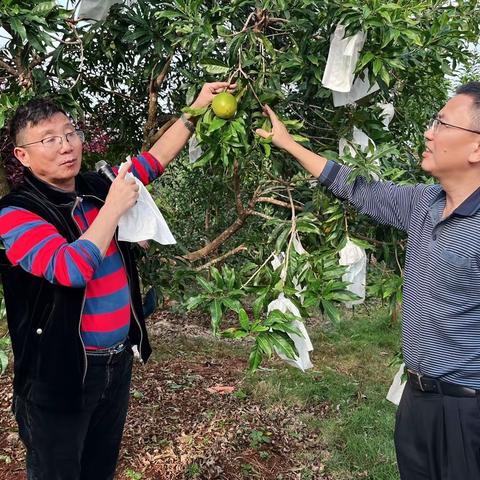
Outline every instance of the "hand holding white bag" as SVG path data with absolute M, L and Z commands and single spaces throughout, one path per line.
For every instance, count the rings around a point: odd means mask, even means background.
M 140 180 L 135 177 L 129 172 L 126 177 L 134 178 L 139 188 L 139 197 L 136 204 L 125 213 L 120 219 L 118 225 L 118 239 L 121 241 L 134 242 L 138 242 L 146 240 L 154 240 L 161 244 L 175 244 L 176 242 L 166 222 L 147 189 Z

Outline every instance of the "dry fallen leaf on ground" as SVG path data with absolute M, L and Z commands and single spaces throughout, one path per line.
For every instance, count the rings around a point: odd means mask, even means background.
M 215 393 L 222 394 L 222 395 L 231 393 L 236 390 L 234 386 L 231 386 L 215 385 L 215 386 L 207 388 L 207 391 L 211 393 Z

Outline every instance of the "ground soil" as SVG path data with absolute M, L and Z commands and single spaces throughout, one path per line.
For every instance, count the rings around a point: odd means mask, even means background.
M 279 403 L 267 406 L 255 401 L 243 393 L 242 386 L 247 364 L 247 355 L 220 355 L 216 352 L 199 347 L 194 339 L 212 340 L 207 319 L 202 315 L 188 317 L 160 312 L 150 318 L 150 328 L 154 349 L 163 353 L 142 366 L 135 366 L 131 392 L 131 401 L 116 478 L 122 480 L 224 479 L 228 480 L 245 479 L 285 480 L 289 479 L 330 480 L 320 460 L 322 449 L 320 438 L 301 421 L 306 416 L 320 418 L 328 413 L 329 404 L 310 406 L 287 407 Z M 0 480 L 25 480 L 24 449 L 18 438 L 16 425 L 10 410 L 11 398 L 11 368 L 0 379 Z

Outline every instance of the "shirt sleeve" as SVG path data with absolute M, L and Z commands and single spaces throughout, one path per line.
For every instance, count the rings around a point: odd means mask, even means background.
M 349 181 L 352 169 L 346 166 L 342 166 L 329 160 L 318 180 L 320 184 L 326 186 L 336 197 L 349 201 L 362 213 L 370 216 L 380 223 L 393 226 L 402 230 L 408 231 L 411 217 L 413 210 L 429 186 L 424 184 L 408 185 L 400 185 L 387 181 L 367 181 L 364 177 L 358 176 L 353 181 Z
M 41 217 L 27 210 L 16 207 L 7 207 L 0 210 L 0 238 L 5 247 L 7 259 L 15 266 L 20 266 L 26 271 L 36 276 L 44 278 L 51 283 L 69 287 L 84 287 L 91 278 L 102 261 L 101 253 L 97 246 L 89 240 L 79 239 L 69 244 L 65 238 L 60 235 L 56 228 Z
M 153 155 L 148 152 L 143 152 L 136 156 L 132 157 L 132 164 L 130 172 L 145 185 L 147 185 L 163 174 L 165 170 L 163 166 Z M 115 174 L 118 174 L 119 166 L 113 168 Z

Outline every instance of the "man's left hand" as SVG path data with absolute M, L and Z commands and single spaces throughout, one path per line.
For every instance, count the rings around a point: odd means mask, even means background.
M 226 89 L 226 90 L 231 93 L 236 89 L 236 84 L 230 84 L 227 82 L 214 82 L 210 83 L 205 83 L 202 88 L 198 96 L 195 100 L 190 106 L 192 108 L 202 108 L 209 105 L 216 94 L 220 93 Z

